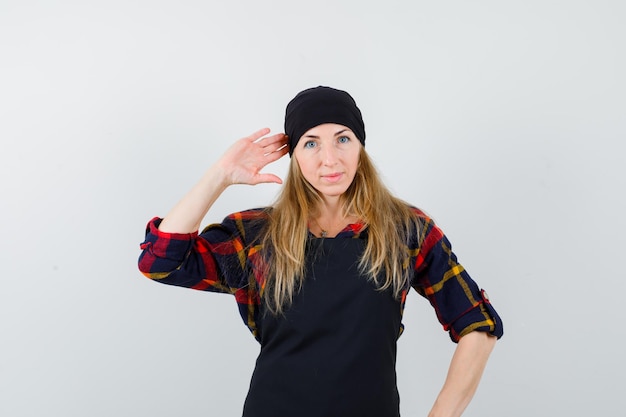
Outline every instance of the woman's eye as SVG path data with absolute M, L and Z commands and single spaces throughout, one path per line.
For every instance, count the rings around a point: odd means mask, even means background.
M 306 143 L 305 141 L 304 148 L 314 148 L 316 145 L 317 144 L 313 141 L 307 141 Z
M 346 143 L 350 141 L 350 138 L 346 136 L 341 136 L 343 137 L 339 137 L 338 140 L 339 143 Z

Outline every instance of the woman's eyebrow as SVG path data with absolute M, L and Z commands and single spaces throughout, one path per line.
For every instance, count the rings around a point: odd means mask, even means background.
M 350 132 L 352 130 L 348 129 L 342 129 L 334 134 L 334 136 L 337 136 L 346 132 Z M 320 137 L 315 135 L 309 134 L 302 136 L 305 138 L 319 139 Z

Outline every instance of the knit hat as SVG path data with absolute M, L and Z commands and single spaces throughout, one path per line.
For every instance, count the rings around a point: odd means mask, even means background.
M 302 135 L 315 126 L 326 123 L 334 123 L 343 125 L 351 129 L 362 144 L 365 145 L 365 129 L 361 113 L 354 100 L 347 92 L 324 86 L 319 86 L 299 92 L 287 105 L 285 117 L 285 132 L 288 136 L 290 145 L 289 152 L 291 156 Z

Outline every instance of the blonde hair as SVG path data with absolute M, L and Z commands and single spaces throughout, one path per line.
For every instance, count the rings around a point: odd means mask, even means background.
M 351 185 L 341 197 L 342 215 L 355 216 L 366 225 L 368 234 L 367 243 L 359 263 L 360 271 L 374 281 L 379 290 L 392 289 L 394 296 L 399 297 L 408 284 L 409 255 L 407 249 L 409 236 L 419 227 L 418 218 L 408 204 L 394 196 L 383 184 L 375 167 L 363 147 L 361 147 L 356 175 Z M 267 274 L 262 296 L 269 310 L 275 314 L 281 314 L 292 301 L 295 292 L 301 288 L 304 278 L 305 255 L 308 236 L 308 222 L 311 215 L 315 215 L 321 200 L 319 193 L 303 176 L 296 161 L 292 158 L 285 183 L 272 209 L 268 211 L 269 219 L 262 243 L 267 255 Z

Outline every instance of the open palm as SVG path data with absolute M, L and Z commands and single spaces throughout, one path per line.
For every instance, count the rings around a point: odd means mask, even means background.
M 264 137 L 271 129 L 265 128 L 239 140 L 232 145 L 222 157 L 218 163 L 225 173 L 230 184 L 244 184 L 255 185 L 261 183 L 282 183 L 282 180 L 276 175 L 269 173 L 261 173 L 261 170 L 267 165 L 279 159 L 288 152 L 288 139 L 286 135 L 282 133 Z

